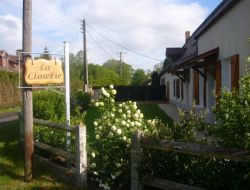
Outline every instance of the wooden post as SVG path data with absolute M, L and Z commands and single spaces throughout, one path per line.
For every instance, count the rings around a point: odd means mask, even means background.
M 84 18 L 82 22 L 83 38 L 83 56 L 84 72 L 84 85 L 83 87 L 85 92 L 88 92 L 88 69 L 87 56 L 86 41 L 86 25 L 85 20 Z
M 28 182 L 32 181 L 32 163 L 34 150 L 33 133 L 33 112 L 32 93 L 32 89 L 30 88 L 24 88 L 23 91 L 23 105 L 24 127 L 24 144 L 25 166 L 25 181 Z M 31 52 L 32 48 L 32 0 L 23 0 L 23 52 Z M 25 72 L 25 64 L 26 58 L 31 56 L 29 54 L 25 53 L 23 57 L 23 77 Z M 24 81 L 24 77 L 23 78 L 23 86 L 27 86 Z
M 86 126 L 82 124 L 81 124 L 75 128 L 76 148 L 76 171 L 77 169 L 76 178 L 76 186 L 82 188 L 87 187 L 87 161 L 86 142 Z
M 140 190 L 141 188 L 139 174 L 139 168 L 141 157 L 140 143 L 141 133 L 137 131 L 132 134 L 131 143 L 131 190 Z

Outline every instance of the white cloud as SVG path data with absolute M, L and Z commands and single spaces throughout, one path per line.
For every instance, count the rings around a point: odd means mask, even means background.
M 67 40 L 72 42 L 70 45 L 72 51 L 78 51 L 82 46 L 82 42 L 80 30 L 80 20 L 85 18 L 87 23 L 95 28 L 98 32 L 115 41 L 135 51 L 160 59 L 164 59 L 165 51 L 165 47 L 178 46 L 182 46 L 184 42 L 184 34 L 186 30 L 194 31 L 207 15 L 208 10 L 197 3 L 181 3 L 180 0 L 120 0 L 72 0 L 63 0 L 59 1 L 43 0 L 33 1 L 33 47 L 34 51 L 41 51 L 46 46 L 54 52 L 62 48 L 62 41 Z M 13 35 L 21 32 L 21 19 L 10 15 L 1 16 L 0 25 L 1 42 L 4 35 L 7 36 L 2 44 L 0 49 L 14 50 L 20 48 L 21 40 L 21 35 Z M 110 52 L 111 56 L 119 59 L 115 52 L 122 51 L 127 52 L 123 59 L 136 68 L 141 67 L 145 69 L 153 68 L 157 61 L 152 60 L 138 56 L 111 43 L 101 37 L 90 28 L 87 30 L 106 50 Z M 106 61 L 110 56 L 106 55 L 104 50 L 101 49 L 88 37 L 88 58 L 89 62 L 102 63 Z M 21 8 L 20 0 L 14 0 L 12 1 L 3 1 L 5 2 Z M 17 25 L 17 27 L 13 27 L 10 23 Z
M 21 31 L 22 26 L 21 19 L 12 15 L 8 14 L 9 15 L 0 16 L 0 39 L 1 45 L 0 49 L 5 49 L 12 52 L 15 52 L 16 49 L 20 49 L 22 45 L 21 43 L 22 35 L 22 29 Z

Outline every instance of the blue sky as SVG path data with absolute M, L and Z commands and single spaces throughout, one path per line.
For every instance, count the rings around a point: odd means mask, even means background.
M 78 52 L 82 47 L 82 35 L 80 29 L 81 20 L 85 17 L 87 24 L 87 36 L 88 62 L 100 64 L 111 58 L 118 59 L 118 51 L 124 52 L 123 60 L 131 65 L 135 68 L 152 69 L 154 65 L 164 59 L 165 51 L 165 47 L 179 47 L 183 45 L 184 41 L 184 34 L 188 29 L 192 33 L 208 15 L 222 0 L 117 0 L 53 0 L 33 0 L 33 51 L 41 52 L 46 45 L 51 52 L 59 53 L 63 53 L 63 41 L 70 41 L 70 52 Z M 15 50 L 21 48 L 22 28 L 22 0 L 1 0 L 0 13 L 0 49 L 4 49 L 13 54 Z M 150 59 L 131 52 L 130 50 L 143 54 L 156 59 Z M 121 46 L 119 46 L 111 41 L 118 42 Z

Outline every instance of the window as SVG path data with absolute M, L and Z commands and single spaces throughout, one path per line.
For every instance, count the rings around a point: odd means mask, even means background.
M 235 89 L 236 90 L 240 89 L 239 88 L 239 55 L 237 54 L 238 55 L 231 56 L 231 90 Z
M 177 79 L 176 82 L 176 95 L 179 100 L 180 98 L 180 79 Z
M 164 76 L 161 80 L 161 85 L 165 85 L 165 78 Z
M 193 80 L 194 78 L 193 83 L 193 99 L 198 106 L 199 102 L 199 75 L 198 71 L 195 71 L 194 69 L 193 76 Z

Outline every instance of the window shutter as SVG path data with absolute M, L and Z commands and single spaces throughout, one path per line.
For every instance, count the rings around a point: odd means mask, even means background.
M 198 72 L 194 70 L 193 75 L 194 82 L 193 80 L 194 88 L 194 94 L 193 99 L 194 99 L 196 104 L 198 105 L 199 103 L 199 73 Z
M 231 56 L 231 89 L 233 92 L 233 89 L 238 90 L 239 88 L 239 55 L 237 54 L 238 55 Z
M 184 97 L 183 84 L 183 81 L 181 81 L 181 98 L 183 101 Z
M 220 99 L 220 95 L 221 85 L 221 61 L 218 61 L 216 65 L 216 92 L 217 100 Z
M 176 81 L 174 79 L 173 83 L 173 87 L 174 91 L 173 89 L 174 97 L 176 96 L 176 83 L 175 85 Z

